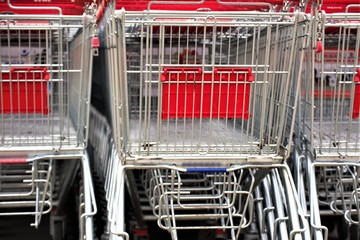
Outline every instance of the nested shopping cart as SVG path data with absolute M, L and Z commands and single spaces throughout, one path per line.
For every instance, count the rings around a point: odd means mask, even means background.
M 282 13 L 251 11 L 228 11 L 218 12 L 196 6 L 197 11 L 150 10 L 168 2 L 150 2 L 148 10 L 141 12 L 117 11 L 104 21 L 104 40 L 112 112 L 110 121 L 121 163 L 119 175 L 131 170 L 143 179 L 143 186 L 160 227 L 169 231 L 173 239 L 178 239 L 178 229 L 220 229 L 228 232 L 230 239 L 238 239 L 243 229 L 248 227 L 252 222 L 255 207 L 253 191 L 267 189 L 266 197 L 273 198 L 256 206 L 264 214 L 272 217 L 272 227 L 262 229 L 270 235 L 281 234 L 280 239 L 308 237 L 307 227 L 297 200 L 293 184 L 285 161 L 290 151 L 300 86 L 301 71 L 311 26 L 309 16 L 303 13 Z M 275 196 L 281 196 L 285 205 L 274 208 Z M 272 183 L 277 189 L 275 195 L 268 186 Z M 257 195 L 258 202 L 266 195 L 262 192 Z M 112 223 L 122 231 L 122 222 Z M 266 186 L 259 185 L 262 180 L 266 181 Z
M 44 15 L 21 15 L 4 13 L 0 15 L 0 37 L 1 41 L 0 58 L 1 65 L 0 82 L 0 194 L 1 216 L 16 215 L 32 215 L 36 217 L 33 224 L 36 228 L 40 222 L 42 214 L 50 212 L 55 201 L 61 201 L 61 195 L 54 199 L 52 194 L 55 188 L 60 194 L 64 188 L 68 188 L 60 175 L 72 174 L 72 169 L 62 172 L 57 171 L 67 164 L 56 160 L 75 159 L 79 163 L 85 158 L 84 151 L 86 145 L 92 65 L 92 37 L 94 33 L 93 15 L 87 13 L 82 16 L 62 16 L 60 8 L 39 8 L 44 13 L 55 9 L 60 14 Z M 26 9 L 32 11 L 35 7 L 13 7 L 8 0 L 9 5 L 14 11 Z M 85 173 L 87 185 L 85 192 L 89 196 L 89 176 Z M 87 208 L 85 216 L 90 212 Z
M 300 115 L 303 120 L 299 127 L 298 136 L 302 136 L 301 142 L 305 150 L 303 156 L 296 154 L 299 160 L 298 167 L 302 168 L 297 175 L 304 179 L 296 181 L 305 183 L 298 191 L 308 195 L 310 206 L 309 210 L 312 226 L 320 226 L 320 215 L 343 215 L 346 222 L 350 225 L 358 225 L 360 212 L 359 205 L 359 187 L 360 131 L 359 109 L 360 105 L 359 91 L 359 49 L 360 39 L 358 5 L 350 5 L 340 13 L 326 13 L 322 11 L 318 11 L 315 16 L 316 26 L 314 35 L 314 49 L 309 52 L 309 59 L 307 71 L 303 73 L 302 108 Z M 344 228 L 344 236 L 348 234 L 349 230 Z M 320 232 L 319 228 L 314 232 Z

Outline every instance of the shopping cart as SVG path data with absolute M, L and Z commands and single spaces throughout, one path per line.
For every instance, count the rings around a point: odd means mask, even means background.
M 92 158 L 94 163 L 93 169 L 95 174 L 99 179 L 102 184 L 105 193 L 98 197 L 103 198 L 103 207 L 105 222 L 105 228 L 102 236 L 107 237 L 110 239 L 115 239 L 119 236 L 123 237 L 128 240 L 129 236 L 123 229 L 125 220 L 124 217 L 123 212 L 125 208 L 124 189 L 124 180 L 122 180 L 121 167 L 120 158 L 115 146 L 112 136 L 112 132 L 106 118 L 98 112 L 95 108 L 91 108 L 90 114 L 89 133 L 89 144 L 94 147 Z
M 223 172 L 206 170 L 206 173 L 199 173 L 199 169 L 192 173 L 187 169 L 164 167 L 160 166 L 154 169 L 145 171 L 144 185 L 148 195 L 150 204 L 153 208 L 153 212 L 157 219 L 158 224 L 161 228 L 170 232 L 173 240 L 178 238 L 177 230 L 222 230 L 227 239 L 238 239 L 240 235 L 247 232 L 254 220 L 254 213 L 256 213 L 256 223 L 261 225 L 257 227 L 257 237 L 266 238 L 295 239 L 301 236 L 305 238 L 308 236 L 304 217 L 296 210 L 301 208 L 296 199 L 288 170 L 284 165 L 272 165 L 272 171 L 266 175 L 266 179 L 262 179 L 259 187 L 255 189 L 257 174 L 262 167 L 255 165 L 250 165 L 227 169 Z M 246 181 L 247 177 L 252 180 Z M 246 182 L 245 186 L 241 182 Z
M 116 30 L 111 31 L 108 38 L 108 46 L 119 46 L 108 57 L 109 68 L 119 70 L 114 73 L 111 91 L 115 97 L 113 127 L 116 131 L 118 149 L 126 153 L 126 163 L 148 163 L 181 162 L 197 160 L 215 161 L 235 159 L 247 161 L 268 160 L 272 162 L 282 161 L 289 151 L 288 142 L 291 142 L 292 123 L 298 88 L 296 79 L 300 73 L 297 65 L 302 63 L 300 49 L 307 39 L 308 21 L 301 14 L 245 13 L 230 14 L 211 12 L 182 13 L 166 11 L 144 13 L 118 12 L 118 18 L 112 22 L 117 23 Z
M 300 143 L 303 147 L 303 152 L 297 151 L 295 158 L 298 160 L 296 178 L 299 183 L 298 192 L 302 192 L 304 200 L 308 194 L 310 204 L 309 211 L 312 225 L 317 228 L 316 232 L 321 231 L 320 215 L 339 214 L 344 216 L 346 222 L 351 225 L 357 225 L 360 211 L 359 206 L 358 184 L 359 180 L 358 173 L 358 165 L 360 148 L 359 139 L 360 131 L 359 109 L 360 103 L 358 82 L 359 78 L 359 15 L 352 12 L 353 8 L 358 9 L 360 5 L 350 5 L 341 13 L 326 13 L 321 11 L 317 12 L 315 18 L 317 25 L 314 35 L 314 51 L 309 51 L 309 59 L 307 70 L 304 74 L 300 116 L 302 120 L 299 126 L 299 131 L 295 131 L 300 138 Z M 343 236 L 348 234 L 349 230 L 345 228 Z M 305 200 L 303 206 L 307 208 Z
M 117 11 L 104 22 L 107 67 L 112 111 L 110 122 L 121 163 L 119 175 L 131 170 L 143 170 L 144 185 L 159 225 L 170 232 L 173 239 L 177 239 L 177 229 L 227 229 L 231 239 L 237 239 L 243 229 L 250 225 L 254 210 L 253 191 L 270 172 L 279 172 L 282 177 L 291 180 L 285 163 L 290 151 L 303 60 L 310 30 L 310 19 L 304 13 L 240 12 L 214 12 L 202 9 L 198 11 L 164 11 L 151 10 L 158 2 L 153 2 L 147 11 L 137 12 Z M 279 186 L 293 205 L 286 207 L 288 212 L 284 216 L 290 225 L 283 234 L 292 237 L 307 236 L 305 223 L 296 198 L 293 183 Z M 204 219 L 212 220 L 211 224 L 204 223 Z
M 132 190 L 139 195 L 143 188 L 153 210 L 154 218 L 150 212 L 146 212 L 147 206 L 139 205 L 137 210 L 141 211 L 142 221 L 150 221 L 157 220 L 162 229 L 174 232 L 173 236 L 174 240 L 178 229 L 191 229 L 213 231 L 227 240 L 230 233 L 233 238 L 240 233 L 238 224 L 242 221 L 241 229 L 252 224 L 253 210 L 256 206 L 256 221 L 263 225 L 258 230 L 262 239 L 271 238 L 291 239 L 298 233 L 295 227 L 299 222 L 298 213 L 290 210 L 301 208 L 295 198 L 291 178 L 285 165 L 277 164 L 256 189 L 253 195 L 238 185 L 247 174 L 253 179 L 246 184 L 254 184 L 257 166 L 245 166 L 224 171 L 220 173 L 212 168 L 199 173 L 199 169 L 190 173 L 184 169 L 162 165 L 148 166 L 138 166 L 130 173 L 137 176 L 137 180 L 141 180 L 139 185 L 131 185 Z M 129 240 L 128 234 L 124 231 L 122 223 L 126 221 L 123 214 L 124 204 L 124 183 L 131 184 L 128 170 L 126 180 L 124 179 L 125 169 L 121 164 L 120 158 L 115 147 L 110 128 L 105 117 L 92 108 L 90 120 L 90 134 L 89 138 L 91 146 L 97 146 L 94 150 L 94 169 L 104 186 L 106 205 L 106 222 L 104 234 L 108 234 L 110 239 L 117 239 L 118 236 Z M 204 223 L 203 227 L 198 224 L 199 219 Z M 229 177 L 234 185 L 228 185 Z M 177 225 L 173 226 L 170 221 L 176 221 Z M 223 221 L 222 225 L 218 226 L 218 221 Z M 135 238 L 137 230 L 131 236 Z M 252 167 L 254 171 L 246 172 Z M 287 230 L 289 225 L 293 231 Z M 245 204 L 250 207 L 240 207 Z M 302 232 L 306 229 L 297 229 Z M 299 220 L 304 223 L 304 218 Z M 211 170 L 215 172 L 205 172 Z M 174 201 L 170 201 L 173 197 Z
M 16 215 L 35 215 L 33 226 L 38 227 L 43 214 L 51 211 L 52 207 L 58 203 L 60 199 L 54 199 L 53 192 L 54 188 L 59 189 L 61 194 L 65 188 L 70 190 L 70 186 L 64 186 L 64 182 L 55 181 L 56 176 L 61 176 L 71 173 L 73 168 L 61 173 L 55 169 L 54 161 L 59 166 L 68 166 L 61 160 L 68 159 L 80 162 L 84 157 L 88 131 L 87 129 L 89 112 L 90 82 L 92 67 L 92 38 L 94 34 L 94 23 L 90 7 L 83 16 L 45 15 L 32 15 L 0 14 L 0 37 L 1 41 L 0 58 L 0 165 L 0 192 L 1 216 Z M 38 8 L 45 11 L 53 8 Z M 12 7 L 17 10 L 25 7 Z M 27 10 L 34 10 L 30 6 Z M 86 208 L 86 215 L 90 212 Z M 87 178 L 87 182 L 92 181 Z M 88 196 L 88 187 L 86 191 Z
M 300 208 L 294 200 L 296 197 L 291 196 L 291 192 L 287 189 L 291 189 L 292 177 L 287 174 L 285 169 L 274 169 L 265 178 L 254 192 L 255 207 L 256 207 L 255 216 L 260 239 L 292 239 L 295 232 L 291 232 L 289 233 L 287 229 L 289 225 L 292 225 L 298 221 L 289 208 L 295 209 Z M 310 236 L 304 234 L 304 239 L 306 239 Z
M 1 139 L 0 152 L 9 154 L 16 153 L 28 154 L 34 152 L 41 153 L 75 151 L 82 150 L 86 142 L 86 130 L 88 101 L 90 88 L 91 58 L 91 21 L 87 17 L 31 16 L 32 21 L 27 20 L 30 16 L 10 15 L 2 15 L 0 28 L 1 34 L 1 75 L 0 108 L 1 118 L 0 122 L 1 128 L 0 133 Z M 76 37 L 79 29 L 83 31 L 82 37 Z

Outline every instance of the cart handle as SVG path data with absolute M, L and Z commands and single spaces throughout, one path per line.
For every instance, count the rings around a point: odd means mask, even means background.
M 230 2 L 224 2 L 220 0 L 216 0 L 216 2 L 222 5 L 239 6 L 263 6 L 267 7 L 271 10 L 273 9 L 273 5 L 271 3 L 267 2 L 234 2 L 228 1 Z
M 158 5 L 198 5 L 205 3 L 205 0 L 200 0 L 202 1 L 151 1 L 148 3 L 148 7 L 147 10 L 150 11 L 151 9 L 151 5 L 157 4 Z M 216 0 L 216 1 L 218 4 L 226 6 L 226 5 L 231 6 L 265 6 L 269 8 L 271 10 L 273 9 L 273 5 L 269 3 L 265 2 L 224 2 L 220 0 Z
M 27 6 L 15 6 L 11 4 L 10 0 L 7 0 L 7 3 L 10 8 L 10 9 L 19 10 L 55 10 L 59 12 L 59 15 L 62 15 L 62 9 L 59 7 L 54 6 L 50 7 L 40 6 L 33 7 Z
M 199 5 L 204 3 L 205 1 L 206 0 L 202 0 L 200 1 L 151 1 L 148 3 L 148 7 L 147 10 L 150 11 L 151 5 L 155 4 L 160 5 L 169 5 L 167 4 L 174 5 L 179 5 L 177 4 L 184 5 Z
M 355 88 L 354 93 L 354 100 L 353 105 L 352 118 L 355 119 L 359 118 L 360 114 L 360 68 L 356 70 L 357 73 L 355 74 L 354 79 Z
M 352 8 L 359 8 L 360 6 L 360 4 L 348 4 L 350 5 L 346 6 L 346 11 L 344 12 L 348 13 L 349 9 Z
M 27 159 L 23 158 L 25 159 L 19 158 L 10 158 L 8 159 L 0 159 L 0 164 L 22 164 L 27 163 Z
M 223 173 L 227 172 L 227 169 L 225 168 L 204 168 L 198 167 L 200 168 L 186 168 L 186 172 L 199 173 L 212 173 L 223 172 Z
M 106 0 L 103 0 L 101 4 L 98 8 L 96 12 L 96 23 L 98 24 L 102 18 L 104 14 L 107 7 L 109 1 L 108 0 L 104 1 Z

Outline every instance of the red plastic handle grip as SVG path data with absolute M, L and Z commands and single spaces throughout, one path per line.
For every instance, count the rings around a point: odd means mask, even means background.
M 27 159 L 19 159 L 15 158 L 12 158 L 8 159 L 0 159 L 0 164 L 22 164 L 27 163 Z
M 357 69 L 357 73 L 354 77 L 355 89 L 354 96 L 353 111 L 352 118 L 355 119 L 359 118 L 360 114 L 360 69 Z
M 116 5 L 117 9 L 124 8 L 129 11 L 158 10 L 180 10 L 195 11 L 200 8 L 205 9 L 210 9 L 213 11 L 233 11 L 260 10 L 264 8 L 268 9 L 272 7 L 271 5 L 282 5 L 284 1 L 280 0 L 275 0 L 264 2 L 266 1 L 252 0 L 241 1 L 233 0 L 229 1 L 207 0 L 184 0 L 180 1 L 172 0 L 173 1 L 165 0 L 161 1 L 141 0 L 134 1 L 126 0 L 117 0 Z
M 109 2 L 110 1 L 106 1 L 104 0 L 100 3 L 102 4 L 98 7 L 96 14 L 96 23 L 99 23 L 101 20 L 106 10 L 107 6 Z

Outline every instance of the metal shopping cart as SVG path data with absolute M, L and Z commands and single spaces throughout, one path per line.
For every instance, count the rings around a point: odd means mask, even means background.
M 296 200 L 287 194 L 295 194 L 287 191 L 293 189 L 291 177 L 287 173 L 286 167 L 279 164 L 265 177 L 254 191 L 254 196 L 245 191 L 237 189 L 235 181 L 242 182 L 238 179 L 245 176 L 247 167 L 230 170 L 228 175 L 234 185 L 232 190 L 226 173 L 217 171 L 200 173 L 198 168 L 196 172 L 186 172 L 182 169 L 160 165 L 156 166 L 137 166 L 137 170 L 127 172 L 126 183 L 131 185 L 130 193 L 139 197 L 143 189 L 146 196 L 149 200 L 150 206 L 144 205 L 143 199 L 132 199 L 143 202 L 139 207 L 139 212 L 133 214 L 141 216 L 142 221 L 149 221 L 158 220 L 162 229 L 169 230 L 168 219 L 172 213 L 176 215 L 176 221 L 186 221 L 186 226 L 176 226 L 170 228 L 198 230 L 211 231 L 216 235 L 203 235 L 209 238 L 216 236 L 220 239 L 228 239 L 229 229 L 237 230 L 238 226 L 234 225 L 240 223 L 236 221 L 243 221 L 243 228 L 251 224 L 252 218 L 257 218 L 257 222 L 261 225 L 257 231 L 262 234 L 256 236 L 261 239 L 274 238 L 293 238 L 296 233 L 295 229 L 289 234 L 287 225 L 298 222 L 297 216 L 289 209 L 299 209 Z M 107 236 L 111 239 L 118 239 L 115 237 L 123 237 L 128 240 L 130 235 L 132 239 L 147 239 L 139 237 L 138 228 L 127 234 L 122 228 L 122 223 L 128 221 L 122 214 L 125 205 L 123 192 L 125 180 L 123 175 L 124 168 L 121 164 L 119 155 L 115 147 L 110 128 L 105 117 L 92 108 L 90 122 L 90 144 L 96 147 L 93 154 L 94 160 L 94 169 L 104 186 L 104 209 L 106 220 L 103 236 Z M 244 213 L 239 211 L 235 206 L 231 208 L 233 212 L 227 214 L 228 205 L 233 203 L 226 203 L 231 199 L 235 201 L 242 201 L 242 203 L 236 202 L 236 205 L 246 203 L 250 206 L 245 210 L 246 217 L 243 218 Z M 219 227 L 216 223 L 216 219 L 235 221 L 233 225 Z M 174 203 L 168 203 L 163 199 L 168 199 L 175 191 Z M 251 184 L 254 184 L 256 172 L 249 172 L 252 179 Z M 201 219 L 208 226 L 200 226 L 195 223 Z M 131 179 L 135 176 L 140 184 L 132 184 Z M 215 211 L 207 213 L 203 210 L 212 207 Z M 141 233 L 142 237 L 146 236 L 146 231 Z M 252 212 L 256 207 L 256 217 Z M 242 196 L 236 200 L 236 195 Z M 200 231 L 198 238 L 202 236 Z M 203 208 L 198 206 L 204 204 Z M 146 210 L 151 207 L 151 211 Z
M 119 136 L 125 136 L 118 139 L 118 148 L 129 154 L 126 159 L 127 163 L 135 161 L 155 163 L 159 158 L 163 162 L 194 160 L 228 159 L 233 156 L 245 160 L 250 157 L 265 156 L 280 161 L 284 158 L 278 155 L 282 150 L 286 150 L 285 141 L 291 141 L 287 122 L 292 115 L 292 109 L 287 106 L 294 105 L 292 97 L 296 97 L 296 81 L 293 79 L 299 72 L 295 66 L 298 57 L 295 53 L 299 44 L 306 40 L 303 26 L 307 21 L 278 21 L 283 16 L 257 13 L 240 16 L 238 20 L 234 15 L 228 17 L 223 13 L 213 17 L 201 12 L 182 17 L 179 13 L 166 12 L 153 15 L 125 13 L 124 26 L 120 26 L 118 31 L 123 30 L 128 44 L 126 48 L 127 60 L 117 59 L 128 65 L 125 72 L 123 67 L 116 73 L 118 78 L 113 78 L 114 90 L 119 95 L 114 104 L 118 118 L 114 120 L 122 123 L 113 125 Z M 126 44 L 111 38 L 111 45 Z M 270 56 L 276 57 L 279 61 L 271 61 Z M 295 32 L 288 26 L 295 26 Z M 297 37 L 298 31 L 304 34 Z M 125 55 L 120 52 L 117 56 Z M 284 65 L 282 61 L 290 63 Z
M 102 204 L 103 219 L 105 219 L 104 228 L 103 232 L 101 233 L 101 237 L 105 238 L 114 239 L 118 236 L 122 236 L 126 239 L 130 239 L 128 233 L 117 229 L 124 227 L 120 223 L 117 227 L 113 222 L 125 223 L 125 220 L 121 213 L 125 210 L 124 194 L 119 194 L 124 191 L 124 186 L 121 174 L 118 174 L 119 170 L 121 173 L 121 166 L 118 153 L 115 146 L 112 136 L 112 132 L 106 118 L 98 112 L 95 108 L 91 108 L 90 114 L 89 135 L 89 144 L 93 147 L 93 151 L 91 157 L 93 160 L 94 177 L 97 178 L 104 192 L 97 198 Z
M 302 199 L 306 199 L 306 194 L 308 194 L 310 205 L 309 210 L 311 222 L 317 232 L 321 231 L 320 215 L 331 215 L 338 214 L 343 215 L 346 222 L 350 225 L 358 225 L 359 213 L 358 178 L 360 154 L 359 135 L 360 134 L 359 107 L 360 102 L 358 81 L 359 77 L 359 15 L 351 11 L 355 9 L 359 9 L 359 5 L 350 5 L 341 13 L 326 13 L 319 10 L 316 14 L 315 19 L 317 23 L 314 36 L 314 48 L 313 55 L 309 54 L 308 70 L 304 75 L 301 102 L 302 109 L 300 115 L 302 120 L 299 126 L 299 132 L 295 131 L 300 138 L 304 149 L 303 153 L 297 151 L 295 158 L 298 159 L 296 179 L 299 183 L 298 192 L 303 194 Z M 343 226 L 337 226 L 344 231 L 341 236 L 346 237 L 350 231 Z M 303 208 L 307 208 L 305 200 Z
M 302 65 L 311 25 L 307 15 L 298 13 L 248 12 L 215 12 L 206 10 L 184 11 L 150 10 L 157 4 L 164 4 L 169 2 L 152 2 L 147 11 L 137 12 L 117 11 L 104 21 L 104 35 L 112 112 L 110 121 L 121 163 L 118 173 L 123 180 L 125 172 L 132 171 L 144 180 L 143 185 L 159 225 L 170 232 L 174 240 L 178 238 L 177 229 L 220 229 L 227 230 L 231 239 L 237 239 L 243 229 L 249 227 L 255 209 L 253 192 L 263 180 L 276 185 L 285 202 L 282 213 L 275 212 L 274 223 L 291 226 L 279 231 L 277 227 L 267 230 L 270 235 L 280 232 L 282 239 L 307 236 L 306 227 L 287 166 L 284 162 L 290 151 Z M 123 231 L 121 221 L 113 220 L 118 230 Z M 274 207 L 272 202 L 267 202 L 257 208 Z M 281 177 L 275 179 L 267 178 L 268 174 Z
M 72 165 L 59 160 L 70 159 L 75 160 L 79 164 L 83 158 L 83 163 L 87 162 L 84 152 L 86 145 L 88 131 L 87 127 L 89 111 L 90 83 L 92 68 L 92 37 L 94 33 L 94 24 L 90 7 L 83 16 L 66 16 L 61 14 L 61 8 L 38 7 L 45 12 L 56 10 L 60 14 L 36 15 L 21 15 L 4 13 L 0 15 L 0 38 L 1 42 L 0 57 L 0 168 L 0 194 L 1 216 L 16 215 L 34 215 L 35 219 L 33 224 L 37 228 L 41 220 L 42 214 L 49 213 L 54 205 L 62 201 L 61 194 L 70 190 L 70 186 L 65 186 L 66 179 L 72 179 L 73 168 L 63 169 Z M 87 185 L 84 191 L 88 202 L 91 186 L 88 173 L 83 178 Z M 34 7 L 16 7 L 7 2 L 13 10 L 34 10 Z M 88 216 L 91 211 L 88 206 L 83 216 Z M 59 192 L 54 198 L 53 191 Z

